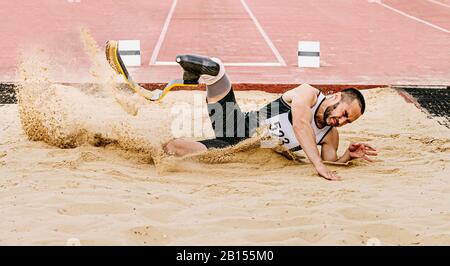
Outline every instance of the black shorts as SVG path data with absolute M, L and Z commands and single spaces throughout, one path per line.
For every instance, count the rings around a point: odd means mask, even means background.
M 224 148 L 236 144 L 242 140 L 246 139 L 249 135 L 248 128 L 246 133 L 245 119 L 247 115 L 241 111 L 241 109 L 237 103 L 234 94 L 233 88 L 231 88 L 227 95 L 215 103 L 208 103 L 208 110 L 209 118 L 216 137 L 212 139 L 203 140 L 199 142 L 204 144 L 207 148 Z
M 212 126 L 215 133 L 215 138 L 199 141 L 208 148 L 223 148 L 234 145 L 243 140 L 248 138 L 253 135 L 260 123 L 267 118 L 286 112 L 290 113 L 291 109 L 290 107 L 281 97 L 269 103 L 257 111 L 242 112 L 236 101 L 232 87 L 230 91 L 224 98 L 213 104 L 208 104 L 208 111 Z

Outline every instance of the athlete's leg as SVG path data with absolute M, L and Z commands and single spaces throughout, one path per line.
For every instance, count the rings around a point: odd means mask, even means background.
M 206 85 L 207 91 L 207 99 L 208 103 L 215 103 L 227 95 L 231 88 L 231 83 L 225 72 L 225 68 L 220 59 L 196 55 L 187 54 L 185 55 L 178 55 L 176 60 L 184 70 L 183 78 L 186 83 L 198 83 L 200 77 Z
M 165 152 L 171 155 L 179 156 L 183 156 L 189 154 L 205 151 L 207 150 L 207 147 L 203 144 L 199 142 L 190 140 L 178 139 L 174 139 L 167 143 L 164 147 Z
M 235 144 L 245 137 L 244 133 L 237 134 L 239 125 L 245 125 L 244 116 L 236 102 L 230 80 L 226 74 L 223 63 L 218 59 L 195 55 L 178 55 L 176 60 L 182 67 L 184 71 L 183 78 L 185 83 L 197 84 L 200 77 L 206 85 L 207 93 L 208 111 L 212 126 L 214 130 L 216 138 L 197 142 L 182 140 L 174 140 L 168 143 L 166 147 L 166 151 L 175 155 L 180 156 L 191 153 L 203 151 L 209 148 L 224 148 Z

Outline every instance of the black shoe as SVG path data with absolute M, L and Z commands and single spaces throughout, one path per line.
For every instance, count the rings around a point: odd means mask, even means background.
M 177 55 L 176 62 L 180 64 L 184 71 L 183 75 L 183 79 L 185 84 L 197 84 L 200 77 L 200 75 L 204 75 L 217 76 L 219 73 L 220 68 L 219 64 L 207 57 L 197 55 L 189 54 L 183 55 Z

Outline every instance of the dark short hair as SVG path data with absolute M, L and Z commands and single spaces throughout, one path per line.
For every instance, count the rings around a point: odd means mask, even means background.
M 364 97 L 360 91 L 355 88 L 348 88 L 341 91 L 341 92 L 343 96 L 343 99 L 349 102 L 352 102 L 353 100 L 357 100 L 361 111 L 361 114 L 363 114 L 365 110 L 365 102 Z

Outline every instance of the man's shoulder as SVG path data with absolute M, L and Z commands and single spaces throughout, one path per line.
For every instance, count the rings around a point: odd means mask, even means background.
M 308 84 L 303 84 L 299 86 L 293 89 L 292 89 L 286 93 L 285 94 L 287 97 L 289 101 L 293 101 L 295 98 L 300 99 L 309 99 L 308 101 L 311 106 L 312 107 L 315 103 L 320 92 L 318 89 Z
M 305 83 L 300 85 L 297 87 L 293 89 L 298 90 L 300 90 L 310 92 L 316 94 L 317 94 L 321 91 L 320 90 L 316 88 L 309 84 Z

